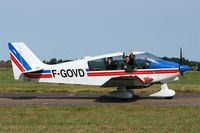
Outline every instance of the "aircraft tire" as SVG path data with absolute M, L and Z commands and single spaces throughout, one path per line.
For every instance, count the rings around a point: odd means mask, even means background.
M 165 97 L 165 99 L 169 99 L 169 100 L 174 98 L 172 97 L 174 96 L 170 97 Z

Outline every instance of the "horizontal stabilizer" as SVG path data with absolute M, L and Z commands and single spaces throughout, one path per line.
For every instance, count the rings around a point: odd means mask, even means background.
M 43 68 L 41 69 L 34 69 L 27 71 L 22 72 L 23 74 L 28 73 L 32 73 L 44 70 Z

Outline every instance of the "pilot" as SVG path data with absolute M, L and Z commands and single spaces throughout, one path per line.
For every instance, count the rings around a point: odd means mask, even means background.
M 113 58 L 112 57 L 108 57 L 107 59 L 106 66 L 106 70 L 116 70 L 117 69 L 117 65 L 113 62 Z

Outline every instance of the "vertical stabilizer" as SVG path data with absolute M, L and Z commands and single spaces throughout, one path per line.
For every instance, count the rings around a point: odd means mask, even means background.
M 19 80 L 23 80 L 23 73 L 34 70 L 42 69 L 43 68 L 45 64 L 41 62 L 35 54 L 22 42 L 14 42 L 12 43 L 8 43 L 9 50 L 10 54 L 10 57 L 12 64 L 14 76 L 15 79 Z

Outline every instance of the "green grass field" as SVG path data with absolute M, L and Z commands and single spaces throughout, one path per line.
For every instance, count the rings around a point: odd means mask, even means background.
M 146 133 L 144 132 L 153 133 L 157 132 L 166 133 L 199 133 L 200 129 L 200 107 L 186 107 L 182 106 L 178 107 L 155 107 L 157 106 L 149 107 L 141 106 L 109 105 L 104 106 L 83 106 L 61 107 L 55 106 L 51 107 L 47 106 L 27 106 L 5 107 L 0 107 L 0 132 L 11 133 L 13 132 L 18 133 L 69 133 L 130 133 Z
M 136 106 L 130 105 L 117 104 L 113 105 L 84 106 L 29 106 L 0 106 L 0 133 L 65 133 L 108 133 L 153 133 L 157 132 L 166 133 L 198 133 L 200 130 L 200 107 L 190 106 Z M 11 70 L 7 69 L 0 69 L 0 93 L 13 92 L 35 92 L 39 93 L 48 92 L 95 92 L 99 93 L 112 91 L 114 88 L 100 88 L 92 86 L 71 85 L 51 84 L 41 84 L 37 83 L 16 81 L 13 79 Z M 174 89 L 179 92 L 193 92 L 200 93 L 200 73 L 196 72 L 189 72 L 185 74 L 183 81 L 181 81 L 170 83 L 169 87 Z M 159 90 L 159 85 L 155 85 L 147 89 L 137 90 L 139 92 L 150 93 Z
M 8 69 L 0 69 L 0 93 L 11 92 L 35 92 L 39 93 L 46 92 L 97 92 L 95 93 L 109 92 L 115 89 L 116 88 L 101 88 L 94 86 L 73 85 L 56 84 L 38 83 L 29 82 L 17 81 L 13 79 L 12 70 Z M 179 81 L 170 83 L 169 86 L 172 90 L 173 89 L 178 92 L 200 92 L 200 73 L 196 72 L 186 72 L 183 79 Z M 151 87 L 139 90 L 136 90 L 136 92 L 138 92 L 151 93 L 159 90 L 159 85 L 155 85 Z

